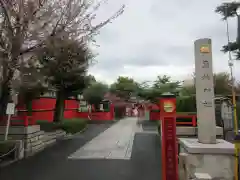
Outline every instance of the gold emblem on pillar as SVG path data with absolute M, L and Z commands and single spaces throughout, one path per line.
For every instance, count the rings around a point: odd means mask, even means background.
M 165 112 L 169 112 L 169 113 L 174 111 L 174 107 L 175 108 L 173 103 L 171 101 L 167 101 L 165 102 L 164 103 L 164 110 Z
M 210 53 L 210 50 L 209 45 L 202 45 L 200 48 L 200 52 L 203 53 Z

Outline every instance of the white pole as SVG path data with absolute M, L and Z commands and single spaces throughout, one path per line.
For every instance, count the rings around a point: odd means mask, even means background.
M 14 115 L 15 108 L 15 104 L 13 103 L 8 103 L 7 105 L 6 114 L 8 115 L 6 127 L 5 136 L 5 140 L 9 139 L 8 138 L 8 135 L 10 123 L 11 115 Z
M 11 116 L 12 115 L 8 114 L 7 123 L 6 127 L 5 136 L 4 140 L 6 141 L 8 139 L 8 135 L 10 123 Z

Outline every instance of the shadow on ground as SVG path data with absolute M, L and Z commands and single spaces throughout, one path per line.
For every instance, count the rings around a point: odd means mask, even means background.
M 157 133 L 157 122 L 155 121 L 143 120 L 139 122 L 140 125 L 141 123 L 143 131 L 154 131 L 155 132 L 156 131 Z
M 132 180 L 136 179 L 141 180 L 157 180 L 161 179 L 160 176 L 161 163 L 160 158 L 160 145 L 157 135 L 153 134 L 136 133 L 133 145 L 131 160 L 73 160 L 67 159 L 68 156 L 96 136 L 101 132 L 107 129 L 110 125 L 90 125 L 90 128 L 82 135 L 77 135 L 74 139 L 62 141 L 38 154 L 37 155 L 13 164 L 0 170 L 0 179 L 3 180 L 64 180 L 68 179 L 73 180 L 77 180 L 81 179 L 86 180 Z

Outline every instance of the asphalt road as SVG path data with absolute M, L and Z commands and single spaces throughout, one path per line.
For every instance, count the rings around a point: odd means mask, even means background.
M 39 153 L 36 155 L 15 163 L 9 166 L 0 169 L 0 180 L 77 180 L 130 180 L 157 180 L 161 179 L 160 176 L 161 165 L 160 156 L 160 144 L 157 135 L 143 132 L 136 132 L 134 137 L 131 156 L 130 160 L 100 159 L 68 159 L 69 156 L 95 137 L 111 126 L 112 125 L 90 125 L 88 131 L 69 140 L 63 140 Z

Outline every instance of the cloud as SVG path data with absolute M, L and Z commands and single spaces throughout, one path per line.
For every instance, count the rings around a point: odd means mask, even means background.
M 96 59 L 98 63 L 91 67 L 89 73 L 95 75 L 97 79 L 110 83 L 114 81 L 118 76 L 123 75 L 134 77 L 137 81 L 153 80 L 159 75 L 167 74 L 178 80 L 183 80 L 191 75 L 194 70 L 194 58 L 193 45 L 195 40 L 199 38 L 211 38 L 213 43 L 213 63 L 215 72 L 225 71 L 229 71 L 228 64 L 228 56 L 219 51 L 223 45 L 227 43 L 225 22 L 221 21 L 221 16 L 214 12 L 216 6 L 221 4 L 222 0 L 204 0 L 200 1 L 194 0 L 171 0 L 167 1 L 151 0 L 146 1 L 132 0 L 124 0 L 120 1 L 110 0 L 101 9 L 97 17 L 98 21 L 110 16 L 122 3 L 126 4 L 126 9 L 123 15 L 118 18 L 112 23 L 103 28 L 98 36 L 96 37 L 97 43 L 100 47 L 95 50 L 100 54 Z M 236 38 L 236 20 L 232 19 L 229 23 L 229 28 L 232 41 Z M 235 71 L 236 75 L 240 80 L 240 72 Z M 235 62 L 235 69 L 239 68 L 239 63 Z

